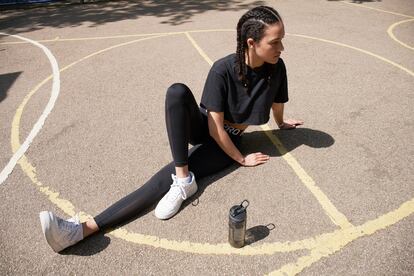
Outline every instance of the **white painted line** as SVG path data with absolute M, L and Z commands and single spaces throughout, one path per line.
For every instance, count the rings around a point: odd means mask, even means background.
M 40 131 L 47 117 L 52 110 L 58 97 L 60 90 L 60 76 L 58 64 L 55 58 L 48 48 L 37 42 L 30 39 L 26 38 L 16 35 L 12 35 L 0 32 L 0 36 L 1 35 L 11 36 L 28 42 L 42 49 L 48 58 L 50 62 L 52 67 L 53 77 L 53 82 L 52 87 L 51 96 L 47 105 L 43 112 L 35 124 L 24 142 L 14 154 L 4 169 L 0 172 L 0 185 L 6 180 L 13 170 L 19 160 L 24 154 L 27 150 L 34 139 Z
M 388 35 L 395 41 L 400 44 L 404 47 L 405 47 L 411 50 L 414 50 L 414 47 L 411 46 L 403 42 L 396 38 L 396 37 L 393 32 L 393 31 L 398 25 L 409 22 L 414 21 L 414 19 L 407 19 L 409 20 L 405 20 L 397 22 L 390 26 L 387 31 Z

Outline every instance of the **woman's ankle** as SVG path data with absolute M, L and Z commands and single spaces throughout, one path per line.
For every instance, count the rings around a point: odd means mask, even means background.
M 186 165 L 182 167 L 175 167 L 176 172 L 176 176 L 179 178 L 185 178 L 189 176 L 189 174 L 188 165 Z
M 83 238 L 85 238 L 89 236 L 98 231 L 99 231 L 99 228 L 94 219 L 89 219 L 89 220 L 83 223 L 82 224 L 83 234 Z

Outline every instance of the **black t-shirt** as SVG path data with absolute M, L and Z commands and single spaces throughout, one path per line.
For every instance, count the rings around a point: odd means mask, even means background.
M 201 100 L 200 106 L 205 109 L 216 112 L 224 112 L 224 119 L 232 123 L 252 125 L 260 125 L 268 122 L 270 110 L 273 103 L 284 103 L 288 101 L 288 90 L 285 64 L 280 57 L 276 64 L 265 63 L 260 67 L 252 69 L 248 66 L 247 77 L 250 82 L 249 88 L 244 87 L 242 83 L 238 78 L 236 67 L 236 55 L 233 53 L 215 62 L 210 70 L 206 80 Z

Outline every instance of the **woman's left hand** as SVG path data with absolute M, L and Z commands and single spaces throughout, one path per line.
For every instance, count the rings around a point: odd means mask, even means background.
M 279 129 L 295 129 L 297 126 L 302 125 L 303 125 L 304 122 L 302 120 L 290 119 L 285 119 L 283 123 L 279 125 Z

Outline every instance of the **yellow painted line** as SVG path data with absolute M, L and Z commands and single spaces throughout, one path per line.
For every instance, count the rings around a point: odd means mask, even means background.
M 296 174 L 308 190 L 312 193 L 324 210 L 325 212 L 334 224 L 342 228 L 348 228 L 353 226 L 343 214 L 339 212 L 329 199 L 317 185 L 314 181 L 306 172 L 293 156 L 288 152 L 276 135 L 272 134 L 271 129 L 267 124 L 261 126 L 265 133 L 275 146 L 282 156 L 285 161 L 286 161 Z
M 213 65 L 213 62 L 195 41 L 190 35 L 187 31 L 185 34 L 195 48 L 196 48 L 200 55 L 204 58 L 207 63 L 211 66 Z
M 400 44 L 404 47 L 405 47 L 411 50 L 414 50 L 414 47 L 411 46 L 403 42 L 396 38 L 394 34 L 393 35 L 393 31 L 397 26 L 402 24 L 405 23 L 414 21 L 414 19 L 409 19 L 401 21 L 395 23 L 388 28 L 387 32 L 390 37 L 395 41 Z
M 52 42 L 58 42 L 79 41 L 102 40 L 108 39 L 131 38 L 135 37 L 150 36 L 157 36 L 174 35 L 186 33 L 181 31 L 182 32 L 167 32 L 153 33 L 141 34 L 121 35 L 109 36 L 95 37 L 73 38 L 61 39 L 58 35 L 55 39 L 42 40 L 36 41 L 39 42 L 43 43 Z M 235 31 L 231 29 L 212 29 L 210 30 L 193 30 L 185 32 L 187 33 L 195 33 L 216 32 L 222 32 Z M 27 42 L 21 41 L 14 41 L 10 42 L 6 42 L 0 43 L 0 45 L 26 44 L 27 44 Z
M 214 32 L 232 32 L 236 33 L 236 30 L 234 29 L 210 29 L 206 30 L 191 30 L 186 32 L 189 33 L 197 33 Z
M 338 42 L 319 38 L 314 37 L 305 35 L 295 34 L 289 34 L 292 36 L 301 37 L 315 40 L 325 42 L 344 47 L 352 49 L 363 53 L 376 58 L 392 65 L 396 67 L 414 77 L 414 72 L 408 69 L 401 65 L 381 56 L 368 51 L 353 46 Z
M 80 41 L 101 40 L 109 39 L 126 38 L 140 37 L 147 36 L 157 36 L 161 35 L 165 36 L 166 35 L 180 34 L 183 32 L 172 32 L 168 33 L 148 34 L 141 34 L 123 35 L 113 36 L 93 37 L 75 38 L 71 38 L 61 39 L 59 36 L 53 39 L 43 40 L 39 40 L 38 42 L 46 43 L 47 42 L 61 42 L 76 41 Z M 28 42 L 15 41 L 12 42 L 6 42 L 0 43 L 0 45 L 11 44 L 25 44 Z
M 309 255 L 301 257 L 295 262 L 290 263 L 283 266 L 279 269 L 269 274 L 272 275 L 295 275 L 299 273 L 316 262 L 323 258 L 326 258 L 345 247 L 346 245 L 355 240 L 362 237 L 371 235 L 381 230 L 393 225 L 414 213 L 414 197 L 412 199 L 404 203 L 397 209 L 381 216 L 376 219 L 367 222 L 359 226 L 345 229 L 341 229 L 336 231 L 318 236 L 316 239 L 317 246 L 311 250 Z
M 400 13 L 389 11 L 380 9 L 367 6 L 359 4 L 347 2 L 345 1 L 341 1 L 341 2 L 346 4 L 355 6 L 360 8 L 364 8 L 373 10 L 385 13 L 387 13 L 400 16 L 411 18 L 414 18 L 414 16 L 402 14 Z
M 215 244 L 203 243 L 199 243 L 187 241 L 175 241 L 152 236 L 135 233 L 130 232 L 124 228 L 119 228 L 111 232 L 111 235 L 133 243 L 151 246 L 155 248 L 159 248 L 187 253 L 207 255 L 236 255 L 245 256 L 268 255 L 272 255 L 276 253 L 297 251 L 298 250 L 314 248 L 316 245 L 314 239 L 309 239 L 292 242 L 282 242 L 268 243 L 258 246 L 246 246 L 239 249 L 231 247 L 228 243 Z

